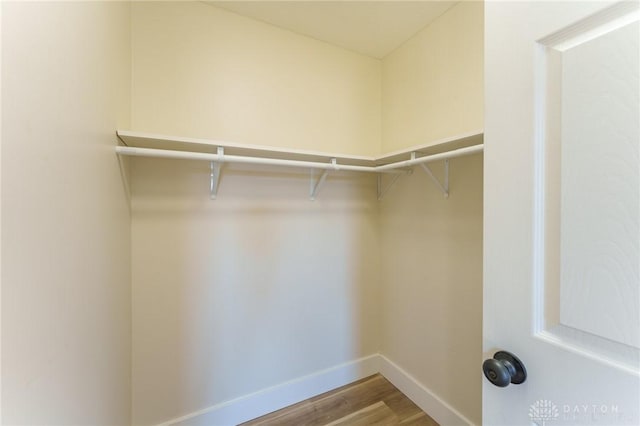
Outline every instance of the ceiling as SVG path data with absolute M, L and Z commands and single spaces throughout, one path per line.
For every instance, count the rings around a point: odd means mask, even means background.
M 240 1 L 206 1 L 206 3 L 310 37 L 336 45 L 359 53 L 377 58 L 383 58 L 455 4 L 458 1 L 294 1 Z

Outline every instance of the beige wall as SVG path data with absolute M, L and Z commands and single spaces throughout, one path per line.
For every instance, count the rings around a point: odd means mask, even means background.
M 309 171 L 228 167 L 224 168 L 218 200 L 208 199 L 209 164 L 137 159 L 133 164 L 133 421 L 140 425 L 161 422 L 379 351 L 379 278 L 377 209 L 373 176 L 331 175 L 315 203 L 308 200 Z M 369 58 L 200 3 L 137 3 L 133 5 L 133 127 L 138 130 L 343 153 L 376 154 L 380 148 L 380 61 Z
M 482 301 L 482 154 L 450 160 L 450 197 L 446 200 L 424 172 L 418 169 L 413 175 L 401 178 L 380 204 L 380 221 L 383 267 L 383 287 L 382 354 L 396 363 L 458 411 L 477 424 L 481 424 L 481 376 L 479 369 L 481 361 Z M 437 176 L 443 177 L 443 164 L 435 163 L 430 166 Z
M 483 1 L 463 1 L 449 10 L 392 53 L 382 60 L 383 111 L 382 116 L 382 151 L 387 152 L 423 144 L 468 132 L 481 131 L 483 127 Z
M 399 365 L 441 398 L 473 422 L 481 424 L 481 376 L 478 369 L 481 361 L 482 282 L 482 155 L 451 159 L 450 168 L 451 197 L 446 200 L 418 167 L 412 176 L 402 177 L 380 204 L 380 221 L 383 267 L 383 299 L 382 353 Z M 463 2 L 452 8 L 383 61 L 383 150 L 393 150 L 482 128 L 483 6 L 476 2 Z M 437 162 L 432 168 L 442 180 L 443 166 Z
M 216 202 L 208 199 L 208 164 L 137 158 L 132 167 L 133 197 L 132 236 L 133 276 L 133 422 L 142 425 L 165 421 L 380 350 L 467 417 L 479 423 L 481 401 L 478 368 L 481 344 L 482 157 L 478 156 L 451 161 L 451 198 L 445 201 L 420 170 L 399 182 L 380 205 L 375 200 L 375 179 L 369 176 L 330 177 L 316 202 L 308 202 L 309 176 L 281 169 L 258 169 L 226 166 Z M 482 128 L 482 5 L 460 3 L 381 62 L 198 3 L 137 3 L 133 5 L 133 128 L 137 130 L 315 150 L 374 155 L 381 151 L 380 138 L 384 134 L 384 152 Z M 381 87 L 386 107 L 381 110 Z
M 2 338 L 2 263 L 2 201 L 2 151 L 1 147 L 2 143 L 2 103 L 0 99 L 0 423 L 1 425 L 3 416 L 2 411 Z M 1 47 L 3 43 L 2 7 L 2 3 L 0 3 L 0 97 L 2 93 L 2 80 L 1 76 L 2 64 L 2 60 Z
M 133 387 L 134 425 L 155 424 L 365 356 L 379 352 L 379 291 L 378 216 L 374 179 L 367 175 L 330 175 L 315 203 L 308 200 L 309 174 L 279 168 L 271 169 L 226 165 L 217 201 L 210 201 L 208 190 L 209 169 L 206 163 L 136 158 L 133 169 Z
M 130 49 L 130 6 L 126 3 L 60 3 L 2 2 L 2 392 L 2 424 L 90 425 L 125 425 L 130 421 L 130 231 L 128 204 L 113 147 L 116 143 L 114 129 L 129 125 Z
M 380 61 L 250 19 L 198 2 L 142 2 L 133 4 L 133 129 L 171 135 L 177 135 L 350 154 L 373 155 L 380 151 Z
M 133 225 L 134 423 L 149 425 L 380 350 L 380 328 L 383 352 L 473 421 L 479 421 L 479 385 L 468 382 L 476 370 L 480 331 L 481 157 L 452 161 L 452 199 L 445 201 L 420 174 L 403 179 L 377 209 L 371 178 L 330 179 L 318 202 L 307 202 L 308 178 L 267 169 L 255 172 L 226 170 L 219 202 L 207 200 L 207 165 L 142 159 L 135 160 Z M 4 418 L 13 423 L 127 423 L 129 408 L 128 212 L 117 166 L 110 154 L 112 129 L 128 126 L 128 6 L 124 4 L 7 5 L 4 12 L 3 39 L 3 84 L 4 124 L 2 236 L 3 258 L 3 346 L 4 378 Z M 385 151 L 481 128 L 481 91 L 478 76 L 478 6 L 459 4 L 381 63 L 200 4 L 134 4 L 133 123 L 134 129 L 348 153 L 374 154 L 380 151 L 380 118 Z M 379 246 L 384 256 L 384 304 L 379 303 Z M 380 117 L 380 67 L 382 65 L 385 108 Z M 32 377 L 29 387 L 21 379 Z
M 451 161 L 452 198 L 445 201 L 420 172 L 402 179 L 380 205 L 375 200 L 375 183 L 370 176 L 331 175 L 316 202 L 308 202 L 308 175 L 276 169 L 225 168 L 218 201 L 209 201 L 207 164 L 141 159 L 134 160 L 131 241 L 127 199 L 113 147 L 116 128 L 317 150 L 370 155 L 482 128 L 482 7 L 468 2 L 455 7 L 381 62 L 198 3 L 2 3 L 2 302 L 3 422 L 9 424 L 128 424 L 130 417 L 130 382 L 132 378 L 134 424 L 156 423 L 380 350 L 472 420 L 480 422 L 479 380 L 474 384 L 480 348 L 482 159 L 478 156 Z M 133 313 L 133 349 L 131 345 L 131 309 Z

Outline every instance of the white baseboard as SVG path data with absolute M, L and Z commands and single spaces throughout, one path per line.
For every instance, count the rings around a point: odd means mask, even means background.
M 473 422 L 460 413 L 440 398 L 433 392 L 396 364 L 383 355 L 379 355 L 380 359 L 380 373 L 404 394 L 442 426 L 465 425 L 473 426 Z
M 324 370 L 232 400 L 212 406 L 166 422 L 158 426 L 232 426 L 264 415 L 320 394 L 369 376 L 378 373 L 380 357 L 375 354 Z
M 375 354 L 324 370 L 238 398 L 215 405 L 166 422 L 157 426 L 231 426 L 256 418 L 377 373 L 381 374 L 442 426 L 459 425 L 473 425 L 473 423 L 392 361 L 382 355 Z

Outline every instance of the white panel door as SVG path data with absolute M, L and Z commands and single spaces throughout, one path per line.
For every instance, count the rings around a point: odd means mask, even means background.
M 483 422 L 487 425 L 640 424 L 640 80 L 638 2 L 487 2 L 485 8 L 485 130 L 484 303 L 483 345 L 485 359 L 492 359 L 496 351 L 508 351 L 521 360 L 528 374 L 523 384 L 512 359 L 487 361 L 483 389 Z

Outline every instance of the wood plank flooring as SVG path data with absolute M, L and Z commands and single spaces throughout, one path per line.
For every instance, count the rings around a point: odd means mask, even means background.
M 364 379 L 266 415 L 242 424 L 241 426 L 265 426 L 269 425 L 288 426 L 361 426 L 379 425 L 390 426 L 394 425 L 413 426 L 439 426 L 436 422 L 425 413 L 381 375 L 377 374 Z

